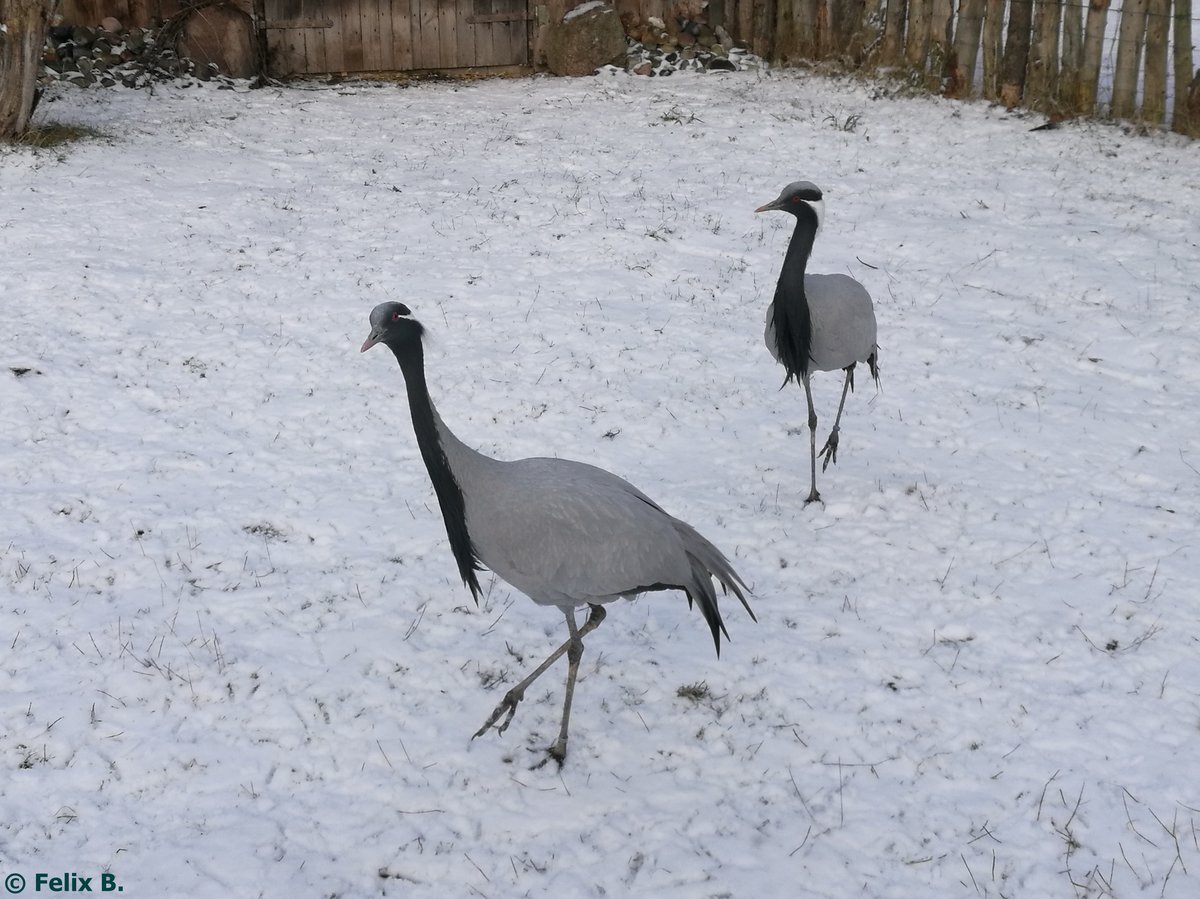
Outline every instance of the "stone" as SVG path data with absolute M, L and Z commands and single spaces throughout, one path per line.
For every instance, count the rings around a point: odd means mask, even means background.
M 555 75 L 575 76 L 590 75 L 603 66 L 611 64 L 624 65 L 626 51 L 626 41 L 623 27 L 614 7 L 606 2 L 591 1 L 569 12 L 561 22 L 548 23 L 545 38 L 545 52 L 547 68 Z
M 112 33 L 119 33 L 122 29 L 122 25 L 119 20 L 112 16 L 109 16 L 102 19 L 99 26 L 105 31 Z

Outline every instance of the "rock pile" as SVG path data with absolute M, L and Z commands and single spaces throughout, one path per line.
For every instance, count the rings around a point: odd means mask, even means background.
M 162 28 L 139 28 L 123 29 L 115 19 L 106 19 L 100 27 L 70 26 L 51 26 L 43 56 L 45 79 L 67 82 L 79 86 L 112 86 L 119 83 L 132 88 L 143 88 L 152 82 L 190 77 L 203 81 L 215 79 L 228 81 L 213 64 L 197 65 L 187 58 L 179 56 L 175 48 L 177 34 L 164 41 Z
M 627 55 L 626 70 L 634 74 L 653 76 L 669 75 L 677 71 L 733 71 L 766 67 L 764 62 L 744 48 L 739 47 L 722 25 L 710 26 L 700 4 L 675 4 L 678 15 L 671 16 L 669 21 L 656 17 L 648 17 L 645 22 L 629 21 L 624 22 L 630 40 Z

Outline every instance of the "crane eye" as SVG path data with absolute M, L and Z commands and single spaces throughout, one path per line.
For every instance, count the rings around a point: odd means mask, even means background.
M 801 202 L 802 198 L 799 194 L 797 194 L 792 196 L 791 201 L 796 203 Z
M 391 321 L 396 322 L 402 319 L 403 315 L 398 311 L 394 311 L 391 316 Z

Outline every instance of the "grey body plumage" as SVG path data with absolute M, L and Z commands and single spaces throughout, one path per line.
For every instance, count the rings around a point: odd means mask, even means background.
M 800 382 L 806 397 L 810 435 L 811 488 L 806 503 L 821 499 L 816 486 L 816 457 L 815 435 L 817 419 L 812 399 L 810 380 L 811 372 L 844 370 L 845 378 L 835 423 L 821 453 L 824 458 L 822 470 L 836 460 L 841 416 L 848 391 L 853 389 L 855 365 L 866 362 L 877 385 L 879 381 L 877 327 L 871 296 L 863 285 L 845 274 L 808 274 L 805 268 L 823 217 L 823 194 L 812 182 L 798 181 L 786 186 L 777 199 L 758 208 L 756 212 L 777 210 L 794 214 L 796 223 L 778 280 L 774 298 L 766 313 L 764 342 L 774 358 L 785 367 L 785 384 L 794 378 Z
M 392 350 L 404 373 L 414 430 L 442 509 L 447 531 L 463 580 L 477 598 L 480 592 L 475 573 L 480 563 L 539 604 L 559 607 L 566 616 L 570 637 L 544 664 L 509 692 L 476 737 L 506 714 L 499 728 L 503 733 L 528 685 L 562 654 L 569 655 L 567 695 L 559 738 L 549 751 L 560 763 L 565 755 L 570 704 L 583 635 L 600 624 L 604 603 L 650 591 L 678 589 L 701 607 L 719 653 L 721 635 L 728 636 L 719 610 L 713 577 L 749 611 L 744 583 L 721 552 L 686 523 L 668 514 L 636 487 L 616 475 L 590 464 L 555 458 L 530 458 L 507 462 L 481 454 L 458 439 L 439 416 L 425 385 L 421 326 L 402 303 L 384 303 L 371 312 L 372 331 L 362 350 L 382 342 Z M 593 612 L 583 628 L 576 628 L 575 609 L 587 604 Z

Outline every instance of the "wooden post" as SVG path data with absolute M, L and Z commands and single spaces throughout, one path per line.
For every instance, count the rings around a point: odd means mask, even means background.
M 784 63 L 797 61 L 807 55 L 802 47 L 803 41 L 797 20 L 799 0 L 777 0 L 777 11 L 775 25 L 775 41 L 774 52 L 777 59 Z
M 880 59 L 883 64 L 889 66 L 895 66 L 901 64 L 905 42 L 905 29 L 907 0 L 886 0 L 886 7 L 884 19 L 884 35 L 880 53 Z
M 752 49 L 755 54 L 765 59 L 774 58 L 774 44 L 773 40 L 776 17 L 776 5 L 775 0 L 762 0 L 753 3 L 752 38 Z
M 929 26 L 929 40 L 927 52 L 926 87 L 935 92 L 940 90 L 943 79 L 953 67 L 953 36 L 954 14 L 953 0 L 931 0 Z
M 27 130 L 35 101 L 36 80 L 41 68 L 41 60 L 49 25 L 58 0 L 0 0 L 0 22 L 5 27 L 0 33 L 0 139 L 9 140 L 20 137 Z
M 1045 111 L 1056 112 L 1054 100 L 1058 78 L 1059 33 L 1061 25 L 1061 17 L 1064 0 L 1038 0 L 1035 10 L 1033 38 L 1027 76 L 1025 99 L 1028 105 Z
M 1010 5 L 1007 35 L 1001 66 L 999 88 L 999 99 L 1001 103 L 1010 108 L 1020 104 L 1023 99 L 1030 48 L 1031 28 L 1033 8 L 1032 3 L 1018 0 Z
M 1142 54 L 1146 20 L 1147 0 L 1124 0 L 1118 32 L 1118 42 L 1116 62 L 1113 79 L 1112 116 L 1116 118 L 1132 118 L 1135 114 L 1135 99 Z
M 1165 119 L 1168 58 L 1168 32 L 1171 21 L 1170 0 L 1149 0 L 1147 8 L 1145 67 L 1143 86 L 1143 102 L 1141 116 L 1145 121 L 1160 126 Z
M 862 42 L 861 33 L 866 25 L 864 18 L 868 4 L 863 0 L 830 0 L 830 51 L 839 54 L 849 53 L 853 44 Z M 872 0 L 873 4 L 878 7 L 878 0 Z
M 1111 0 L 1090 0 L 1087 14 L 1083 61 L 1081 70 L 1077 109 L 1081 114 L 1090 115 L 1096 113 L 1096 103 L 1104 37 L 1107 25 L 1107 15 Z
M 1200 137 L 1200 84 L 1194 81 L 1192 71 L 1193 41 L 1191 26 L 1192 0 L 1175 0 L 1174 27 L 1174 99 L 1172 115 L 1172 131 Z
M 884 6 L 887 0 L 865 0 L 857 27 L 851 29 L 846 50 L 853 64 L 857 66 L 861 66 L 879 58 L 881 38 L 884 32 Z
M 1067 0 L 1063 4 L 1062 51 L 1056 100 L 1064 113 L 1072 113 L 1083 112 L 1079 108 L 1079 92 L 1082 63 L 1083 44 L 1082 11 L 1074 0 Z
M 955 37 L 953 68 L 950 73 L 945 95 L 962 99 L 971 95 L 980 44 L 984 12 L 984 0 L 960 0 L 958 8 L 958 24 Z
M 907 65 L 924 73 L 929 41 L 929 25 L 932 0 L 908 0 L 909 13 L 905 59 Z
M 738 0 L 737 30 L 732 36 L 747 46 L 752 46 L 754 34 L 754 12 L 756 4 L 748 0 Z
M 982 60 L 983 66 L 981 92 L 984 98 L 992 101 L 999 99 L 1000 74 L 1002 55 L 1002 42 L 1004 30 L 1004 16 L 1006 0 L 985 0 L 985 13 L 982 44 Z

